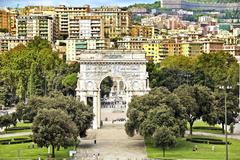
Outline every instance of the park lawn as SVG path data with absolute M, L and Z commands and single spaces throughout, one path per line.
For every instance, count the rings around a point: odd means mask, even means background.
M 195 143 L 187 141 L 186 142 L 186 138 L 178 138 L 177 141 L 176 147 L 172 148 L 166 150 L 165 155 L 166 155 L 165 159 L 172 159 L 177 160 L 175 159 L 181 160 L 179 159 L 204 160 L 224 160 L 225 158 L 225 145 L 215 145 L 215 152 L 211 150 L 212 146 L 211 144 L 207 144 Z M 230 142 L 233 144 L 229 145 L 229 159 L 234 160 L 239 160 L 240 154 L 239 150 L 240 146 L 240 142 L 239 140 L 229 139 L 229 143 Z M 149 158 L 162 158 L 162 149 L 154 147 L 152 143 L 151 143 L 149 139 L 145 139 L 146 148 L 147 154 Z M 198 151 L 192 151 L 193 146 L 194 146 L 197 145 L 198 149 Z M 223 138 L 219 138 L 217 139 L 221 139 Z M 200 136 L 203 137 L 205 136 Z
M 193 132 L 202 132 L 209 133 L 218 134 L 222 134 L 222 132 L 221 127 L 217 125 L 213 126 L 209 125 L 208 123 L 204 122 L 201 120 L 197 120 L 196 122 L 195 120 L 193 127 L 198 127 L 202 127 L 202 129 L 195 129 L 193 128 Z M 213 127 L 217 129 L 218 130 L 211 130 L 207 128 L 209 127 Z M 189 124 L 188 122 L 187 126 L 188 130 L 190 128 Z
M 32 132 L 32 130 L 30 129 L 27 129 L 23 130 L 15 130 L 4 132 L 9 134 L 10 133 L 15 133 L 28 132 Z M 16 125 L 16 127 L 31 127 L 32 125 L 32 123 L 28 123 L 18 122 Z
M 48 153 L 47 155 L 48 150 L 46 147 L 40 148 L 39 149 L 35 143 L 35 148 L 32 148 L 32 143 L 24 143 L 20 144 L 16 144 L 4 145 L 0 145 L 0 160 L 17 159 L 18 159 L 18 151 L 20 148 L 20 158 L 25 159 L 37 159 L 40 153 L 40 157 L 44 159 L 46 159 L 48 155 Z M 70 150 L 73 150 L 73 147 L 69 147 L 66 149 L 62 148 L 61 147 L 59 151 L 55 150 L 55 155 L 56 159 L 61 159 L 70 157 L 68 155 Z M 0 138 L 1 139 L 10 139 L 14 138 L 27 137 L 25 136 L 18 136 L 14 137 Z M 28 147 L 30 144 L 30 149 L 28 149 Z
M 28 123 L 18 122 L 16 126 L 19 127 L 27 127 L 25 126 L 29 127 L 27 126 L 31 127 L 32 125 L 32 123 Z

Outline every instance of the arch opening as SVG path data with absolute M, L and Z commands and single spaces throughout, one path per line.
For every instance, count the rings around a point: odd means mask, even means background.
M 100 100 L 101 104 L 100 108 L 101 112 L 101 120 L 103 125 L 109 123 L 115 123 L 113 124 L 125 122 L 124 121 L 126 120 L 127 96 L 126 90 L 126 86 L 122 77 L 117 77 L 107 76 L 101 81 L 100 86 Z

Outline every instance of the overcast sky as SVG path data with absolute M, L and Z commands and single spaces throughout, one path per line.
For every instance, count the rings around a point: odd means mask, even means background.
M 81 6 L 85 4 L 88 4 L 93 7 L 106 5 L 111 6 L 125 6 L 130 4 L 139 3 L 151 3 L 157 1 L 155 0 L 0 0 L 0 7 L 16 7 L 19 3 L 19 7 L 23 7 L 27 5 L 46 5 L 57 6 L 61 4 L 67 5 L 70 6 Z

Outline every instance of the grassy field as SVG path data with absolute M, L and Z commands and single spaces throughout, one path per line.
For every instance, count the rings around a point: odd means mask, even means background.
M 213 126 L 211 126 L 205 122 L 204 122 L 201 120 L 197 120 L 196 122 L 195 120 L 193 127 L 202 127 L 204 129 L 195 129 L 193 128 L 193 133 L 194 131 L 197 132 L 202 132 L 211 133 L 218 134 L 222 134 L 222 132 L 221 127 L 217 125 Z M 217 129 L 218 130 L 209 130 L 208 127 L 213 127 Z M 189 130 L 190 126 L 189 128 L 189 122 L 187 126 Z
M 26 132 L 31 132 L 31 129 L 25 129 L 21 130 L 16 130 L 6 131 L 2 133 L 9 133 L 7 134 L 12 133 Z M 31 127 L 32 125 L 32 123 L 28 123 L 18 122 L 16 125 L 16 127 Z
M 166 159 L 176 159 L 181 160 L 179 159 L 204 160 L 224 160 L 225 158 L 225 145 L 215 145 L 215 151 L 212 151 L 212 145 L 210 144 L 203 144 L 186 141 L 186 138 L 180 138 L 177 140 L 177 144 L 175 148 L 171 148 L 167 150 L 166 151 Z M 239 147 L 240 149 L 240 142 L 239 140 L 229 139 L 229 143 L 230 142 L 233 144 L 229 145 L 229 159 L 232 160 L 239 160 L 240 154 Z M 148 140 L 147 139 L 145 140 L 146 146 L 146 150 L 149 158 L 162 158 L 162 150 L 159 148 L 154 147 L 152 143 Z M 192 151 L 192 149 L 196 144 L 198 148 L 198 151 Z M 220 139 L 222 138 L 217 138 Z
M 28 123 L 18 122 L 16 126 L 19 127 L 31 127 L 32 125 L 32 123 Z
M 40 154 L 41 159 L 46 159 L 48 155 L 48 150 L 46 147 L 42 148 L 38 148 L 36 144 L 34 148 L 32 148 L 32 143 L 23 143 L 21 144 L 16 144 L 4 145 L 0 145 L 0 160 L 10 160 L 18 159 L 18 150 L 20 150 L 20 159 L 37 159 Z M 70 147 L 66 149 L 62 148 L 61 147 L 59 151 L 55 151 L 56 157 L 56 159 L 59 159 L 68 158 L 69 150 L 72 150 L 73 148 L 74 147 Z M 20 136 L 16 137 L 10 137 L 13 138 L 17 138 L 24 137 L 26 136 Z M 5 138 L 3 139 L 8 139 L 10 138 Z M 1 138 L 0 139 L 1 141 L 3 138 Z M 27 147 L 30 145 L 30 148 Z

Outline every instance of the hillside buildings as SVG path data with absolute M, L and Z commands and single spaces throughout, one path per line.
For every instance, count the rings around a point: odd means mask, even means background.
M 0 10 L 0 27 L 1 29 L 5 29 L 9 32 L 13 34 L 17 33 L 16 32 L 16 18 L 17 14 L 15 10 L 1 9 Z
M 170 13 L 151 13 L 150 11 L 140 7 L 127 8 L 113 7 L 102 7 L 92 8 L 88 5 L 77 7 L 69 7 L 62 5 L 57 7 L 37 6 L 29 6 L 19 10 L 13 9 L 4 9 L 0 10 L 0 28 L 8 31 L 9 35 L 0 37 L 0 52 L 6 52 L 13 48 L 19 44 L 25 44 L 36 36 L 38 36 L 51 42 L 52 46 L 61 56 L 68 63 L 75 62 L 81 53 L 85 50 L 98 50 L 111 49 L 134 50 L 140 50 L 145 51 L 147 60 L 156 63 L 160 63 L 168 56 L 178 55 L 193 56 L 205 53 L 214 53 L 220 51 L 228 52 L 234 55 L 240 55 L 240 24 L 230 22 L 226 19 L 220 21 L 216 16 L 222 13 L 218 12 L 211 13 L 197 17 L 194 22 L 191 19 L 194 13 L 181 9 L 177 9 L 187 4 L 182 0 L 163 0 L 163 5 L 167 6 L 171 8 L 176 8 Z M 141 21 L 133 21 L 135 16 L 141 16 Z
M 240 3 L 200 3 L 188 2 L 185 0 L 161 0 L 161 8 L 176 9 L 195 9 L 193 8 L 204 10 L 215 10 L 219 11 L 224 10 L 235 10 L 240 8 Z
M 55 12 L 56 14 L 59 19 L 59 35 L 60 35 L 65 38 L 69 37 L 68 36 L 69 26 L 69 20 L 74 17 L 79 16 L 83 16 L 89 13 L 90 13 L 90 7 L 91 6 L 87 5 L 80 7 L 67 7 L 64 5 L 60 5 L 60 6 L 55 8 Z
M 103 20 L 101 16 L 91 15 L 84 15 L 86 16 L 81 16 L 73 17 L 69 19 L 69 27 L 68 31 L 69 35 L 69 38 L 85 38 L 90 39 L 88 38 L 99 39 L 103 39 L 104 37 L 104 29 Z
M 31 15 L 27 16 L 19 16 L 16 21 L 16 37 L 22 39 L 26 38 L 28 39 L 32 39 L 36 36 L 40 36 L 40 37 L 49 41 L 49 42 L 53 42 L 56 40 L 57 36 L 57 22 L 55 18 L 51 16 L 39 15 Z
M 102 7 L 98 8 L 93 9 L 93 11 L 91 12 L 99 16 L 102 16 L 104 21 L 104 34 L 105 38 L 113 38 L 120 37 L 124 36 L 129 35 L 131 23 L 131 16 L 129 11 L 122 9 L 118 7 Z

